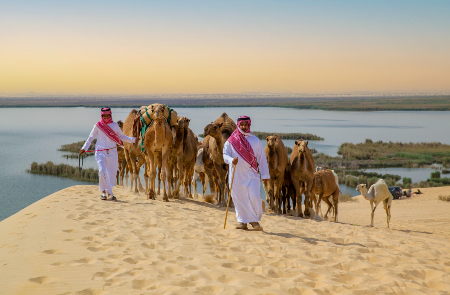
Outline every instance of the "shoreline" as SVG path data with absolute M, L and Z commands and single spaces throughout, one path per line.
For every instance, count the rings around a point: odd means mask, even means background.
M 94 96 L 90 97 L 10 97 L 0 96 L 0 108 L 34 108 L 67 107 L 71 108 L 80 107 L 92 107 L 94 108 L 106 105 L 111 107 L 132 108 L 138 108 L 143 105 L 148 105 L 149 101 L 157 102 L 166 104 L 173 108 L 209 108 L 232 107 L 274 107 L 313 110 L 340 111 L 368 111 L 372 112 L 377 111 L 450 111 L 450 95 L 438 95 L 436 96 L 397 96 L 375 97 L 272 97 L 256 98 L 252 97 L 248 98 L 244 97 L 216 98 L 182 98 L 150 97 L 146 98 L 129 96 L 117 97 Z
M 223 229 L 225 208 L 195 200 L 180 199 L 165 203 L 159 198 L 155 201 L 148 201 L 144 195 L 135 195 L 122 188 L 113 188 L 119 202 L 100 201 L 97 185 L 78 185 L 61 190 L 42 199 L 0 222 L 0 262 L 3 274 L 0 279 L 3 294 L 132 294 L 137 293 L 168 294 L 360 294 L 364 293 L 439 294 L 450 292 L 450 217 L 448 213 L 450 203 L 437 200 L 439 194 L 450 195 L 450 187 L 422 188 L 423 195 L 401 200 L 393 200 L 391 228 L 385 230 L 386 218 L 383 207 L 375 211 L 375 228 L 367 227 L 370 220 L 370 203 L 358 195 L 357 202 L 339 203 L 339 222 L 319 221 L 264 213 L 261 224 L 264 228 L 263 232 L 236 230 L 234 210 L 229 211 L 227 229 Z

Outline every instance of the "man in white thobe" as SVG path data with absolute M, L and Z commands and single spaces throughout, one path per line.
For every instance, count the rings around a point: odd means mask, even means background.
M 234 179 L 231 194 L 235 207 L 237 221 L 239 222 L 237 229 L 247 229 L 247 223 L 251 224 L 255 230 L 263 230 L 259 223 L 262 217 L 262 205 L 260 195 L 260 176 L 265 183 L 270 177 L 267 161 L 261 141 L 250 132 L 251 121 L 248 116 L 240 116 L 237 121 L 238 128 L 233 133 L 224 145 L 223 152 L 224 161 L 229 165 L 229 185 L 231 186 L 233 171 L 233 166 L 236 165 Z
M 92 130 L 87 140 L 80 151 L 82 155 L 90 146 L 92 141 L 96 138 L 97 140 L 95 147 L 95 158 L 97 162 L 99 171 L 99 190 L 102 192 L 101 199 L 106 200 L 108 195 L 110 200 L 118 200 L 113 195 L 112 189 L 115 183 L 117 173 L 119 165 L 117 149 L 117 145 L 122 145 L 121 141 L 133 143 L 137 142 L 139 138 L 125 136 L 117 123 L 112 120 L 112 114 L 110 108 L 102 108 L 101 112 L 102 120 L 97 123 Z

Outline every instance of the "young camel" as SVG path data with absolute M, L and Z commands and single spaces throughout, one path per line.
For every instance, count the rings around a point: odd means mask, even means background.
M 282 141 L 276 133 L 275 135 L 266 137 L 267 145 L 264 149 L 268 164 L 269 167 L 270 179 L 267 185 L 263 185 L 268 195 L 269 206 L 275 213 L 279 214 L 283 213 L 286 214 L 286 201 L 284 204 L 282 213 L 282 198 L 281 192 L 284 181 L 285 175 L 285 170 L 288 164 L 288 160 L 287 151 Z
M 388 188 L 388 187 L 384 181 L 385 180 L 379 179 L 376 183 L 371 186 L 367 192 L 366 184 L 359 184 L 355 190 L 362 192 L 361 193 L 365 199 L 370 201 L 371 209 L 371 225 L 369 226 L 374 226 L 373 222 L 374 214 L 376 208 L 380 202 L 382 202 L 387 215 L 387 224 L 386 228 L 389 228 L 389 225 L 391 217 L 390 211 L 393 197 Z M 375 207 L 374 205 L 375 202 Z
M 319 206 L 322 199 L 328 206 L 328 208 L 325 215 L 324 220 L 328 220 L 328 214 L 333 207 L 333 211 L 335 219 L 334 221 L 337 222 L 338 220 L 338 213 L 339 191 L 339 187 L 335 180 L 335 176 L 334 176 L 332 171 L 328 169 L 325 169 L 314 172 L 316 183 L 312 193 L 318 195 L 318 200 L 315 205 L 315 211 L 319 213 Z

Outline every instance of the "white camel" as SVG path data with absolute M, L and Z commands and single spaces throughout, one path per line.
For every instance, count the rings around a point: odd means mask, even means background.
M 200 148 L 197 153 L 196 160 L 194 168 L 194 173 L 192 178 L 193 190 L 193 195 L 196 200 L 198 196 L 197 191 L 197 180 L 201 172 L 203 174 L 205 178 L 207 177 L 205 173 L 202 157 L 203 157 L 203 148 Z M 203 195 L 204 195 L 206 191 L 205 186 L 208 182 L 204 180 L 203 187 L 204 185 L 203 191 Z
M 376 183 L 371 186 L 367 192 L 366 184 L 359 184 L 355 190 L 360 191 L 364 198 L 370 201 L 372 211 L 371 216 L 371 226 L 374 227 L 373 223 L 374 213 L 376 208 L 379 203 L 383 201 L 383 205 L 387 215 L 387 228 L 389 228 L 389 224 L 391 216 L 390 211 L 393 197 L 388 188 L 387 184 L 380 178 Z M 374 205 L 375 202 L 375 207 Z

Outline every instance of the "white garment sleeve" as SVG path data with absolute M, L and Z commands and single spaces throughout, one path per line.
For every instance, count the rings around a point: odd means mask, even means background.
M 89 148 L 93 140 L 97 137 L 98 129 L 97 125 L 94 125 L 94 126 L 88 138 L 82 148 L 83 150 L 87 151 Z
M 135 137 L 131 137 L 124 135 L 122 131 L 119 126 L 119 128 L 117 128 L 116 133 L 118 136 L 120 140 L 131 143 L 134 143 L 136 138 Z
M 230 155 L 232 155 L 232 150 L 231 145 L 228 141 L 224 143 L 223 154 L 224 162 L 229 165 L 232 165 L 232 162 L 234 158 Z
M 261 176 L 262 179 L 270 179 L 269 169 L 268 166 L 266 157 L 261 141 L 258 141 L 258 153 L 257 158 L 259 165 L 259 169 Z

